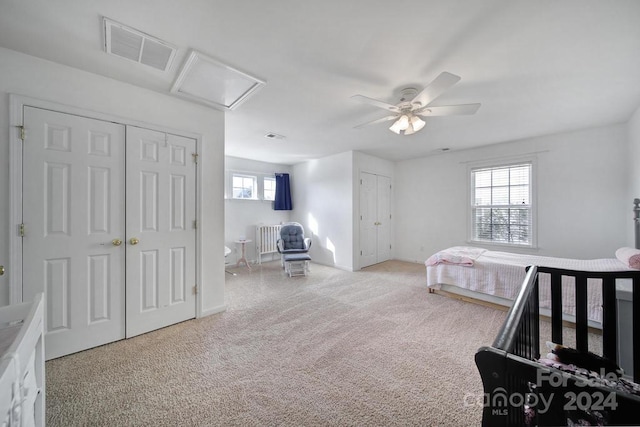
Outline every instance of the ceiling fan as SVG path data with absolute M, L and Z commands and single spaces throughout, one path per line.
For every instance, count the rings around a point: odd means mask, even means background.
M 443 72 L 420 92 L 411 87 L 403 89 L 399 104 L 394 105 L 361 95 L 355 95 L 350 98 L 393 112 L 391 115 L 356 126 L 358 128 L 373 124 L 395 120 L 389 129 L 397 134 L 410 135 L 422 129 L 425 125 L 425 121 L 421 117 L 456 115 L 472 115 L 480 108 L 480 103 L 445 106 L 429 106 L 435 99 L 461 79 L 459 76 L 447 72 Z

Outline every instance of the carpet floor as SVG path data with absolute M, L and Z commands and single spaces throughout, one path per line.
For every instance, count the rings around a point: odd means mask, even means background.
M 482 384 L 473 359 L 478 347 L 491 344 L 507 313 L 426 292 L 423 265 L 390 261 L 353 273 L 313 264 L 309 277 L 286 277 L 278 262 L 268 262 L 251 270 L 239 267 L 237 276 L 226 275 L 227 312 L 186 322 L 136 337 L 50 361 L 46 365 L 47 426 L 328 426 L 443 426 L 478 425 L 481 420 L 481 407 L 465 404 L 465 395 L 481 395 Z

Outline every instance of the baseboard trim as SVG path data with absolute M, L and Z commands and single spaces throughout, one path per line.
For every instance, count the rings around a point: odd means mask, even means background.
M 401 258 L 397 257 L 392 259 L 399 261 L 400 261 L 417 264 L 425 264 L 423 263 L 427 260 L 426 259 L 421 261 L 422 260 L 411 259 Z
M 203 309 L 197 317 L 200 318 L 205 317 L 227 311 L 227 307 L 226 304 L 224 305 L 218 306 L 210 309 L 204 310 Z

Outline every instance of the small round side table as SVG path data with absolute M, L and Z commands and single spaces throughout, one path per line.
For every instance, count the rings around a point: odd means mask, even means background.
M 251 268 L 246 258 L 246 252 L 245 244 L 248 243 L 252 242 L 252 240 L 236 240 L 235 243 L 237 244 L 241 244 L 241 251 L 242 255 L 240 259 L 237 262 L 236 266 L 240 266 L 243 262 L 250 271 L 252 269 Z

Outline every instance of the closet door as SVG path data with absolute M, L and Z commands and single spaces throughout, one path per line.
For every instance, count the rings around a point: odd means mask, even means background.
M 391 181 L 389 177 L 362 172 L 360 176 L 360 248 L 361 252 L 360 263 L 361 268 L 388 260 L 391 256 L 391 226 L 390 201 Z
M 127 283 L 126 336 L 130 337 L 195 317 L 195 307 L 196 231 L 194 226 L 196 199 L 196 165 L 193 154 L 197 152 L 195 140 L 127 125 L 127 226 L 126 241 Z
M 360 186 L 360 252 L 361 250 L 360 265 L 361 268 L 377 263 L 377 182 L 376 175 L 368 173 L 361 173 Z
M 46 360 L 125 338 L 124 307 L 125 303 L 124 246 L 120 243 L 124 238 L 124 159 L 125 127 L 117 124 L 25 106 L 23 120 L 26 136 L 23 146 L 23 219 L 25 233 L 23 239 L 23 300 L 30 301 L 37 292 L 45 292 L 45 340 Z
M 389 177 L 377 175 L 376 207 L 377 219 L 377 231 L 376 235 L 377 239 L 376 262 L 379 263 L 391 259 L 391 222 L 390 203 L 391 181 Z

